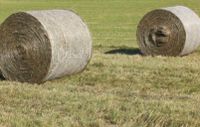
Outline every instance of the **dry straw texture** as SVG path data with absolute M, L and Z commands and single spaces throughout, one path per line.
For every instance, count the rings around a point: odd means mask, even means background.
M 200 19 L 197 14 L 196 15 L 193 11 L 186 7 L 181 6 L 177 6 L 175 7 L 171 7 L 160 9 L 154 10 L 145 15 L 138 25 L 137 36 L 138 41 L 141 51 L 146 55 L 154 55 L 175 56 L 179 56 L 186 55 L 194 51 L 200 44 L 200 35 L 199 37 L 200 29 Z
M 91 57 L 92 51 L 92 41 L 89 30 L 86 25 L 80 17 L 71 11 L 65 10 L 49 10 L 45 11 L 39 11 L 21 12 L 13 14 L 6 19 L 1 26 L 0 31 L 0 65 L 3 76 L 7 79 L 16 81 L 36 83 L 40 83 L 44 81 L 53 79 L 58 78 L 63 76 L 77 73 L 81 71 L 85 68 Z

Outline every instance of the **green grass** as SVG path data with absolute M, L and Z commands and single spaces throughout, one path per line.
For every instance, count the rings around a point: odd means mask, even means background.
M 17 127 L 35 127 L 39 126 L 54 127 L 59 126 L 68 127 L 191 127 L 200 127 L 200 63 L 200 49 L 188 56 L 182 57 L 145 57 L 135 53 L 138 49 L 135 34 L 137 24 L 144 14 L 153 9 L 163 7 L 178 5 L 184 5 L 191 8 L 200 15 L 200 2 L 197 0 L 106 0 L 56 0 L 19 0 L 0 0 L 0 23 L 10 14 L 17 11 L 59 8 L 64 9 L 73 9 L 83 17 L 87 23 L 93 36 L 93 58 L 85 71 L 80 74 L 47 82 L 41 85 L 3 81 L 0 82 L 0 126 Z M 107 54 L 104 52 L 110 52 L 113 50 L 124 50 L 131 51 L 132 54 L 127 53 Z

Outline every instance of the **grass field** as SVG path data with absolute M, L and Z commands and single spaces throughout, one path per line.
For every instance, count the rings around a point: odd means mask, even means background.
M 13 12 L 25 10 L 46 9 L 58 8 L 61 9 L 73 9 L 83 17 L 87 23 L 93 36 L 93 58 L 85 71 L 80 74 L 51 81 L 45 83 L 40 85 L 5 81 L 0 81 L 0 126 L 13 127 L 43 127 L 41 126 L 52 127 L 60 126 L 67 127 L 200 127 L 200 50 L 188 56 L 182 57 L 145 57 L 140 55 L 136 41 L 135 33 L 137 25 L 142 16 L 149 11 L 156 8 L 178 5 L 185 5 L 191 8 L 200 15 L 200 2 L 197 0 L 56 0 L 18 0 L 0 0 L 0 23 Z

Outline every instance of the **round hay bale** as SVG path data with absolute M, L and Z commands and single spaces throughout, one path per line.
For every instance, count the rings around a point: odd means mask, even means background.
M 186 7 L 182 6 L 177 6 L 175 7 L 171 7 L 160 9 L 154 10 L 146 14 L 140 22 L 137 29 L 137 37 L 138 43 L 142 53 L 146 55 L 152 55 L 177 56 L 181 56 L 186 55 L 194 51 L 200 44 L 200 19 L 197 14 L 196 14 L 190 9 Z
M 83 71 L 90 59 L 92 54 L 92 41 L 90 33 L 87 26 L 79 16 L 73 12 L 68 10 L 46 10 L 42 11 L 37 11 L 21 12 L 13 14 L 6 19 L 2 24 L 0 28 L 0 69 L 4 77 L 9 80 L 24 82 L 36 83 L 40 83 L 45 81 L 50 80 L 64 76 L 74 74 Z

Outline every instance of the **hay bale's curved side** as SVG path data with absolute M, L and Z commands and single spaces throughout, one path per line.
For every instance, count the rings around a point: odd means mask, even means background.
M 0 68 L 4 77 L 10 80 L 25 82 L 39 83 L 48 80 L 54 79 L 65 75 L 69 75 L 80 72 L 85 68 L 91 57 L 92 51 L 92 41 L 90 33 L 86 25 L 81 18 L 72 11 L 64 10 L 49 10 L 45 11 L 38 11 L 20 12 L 12 15 L 5 20 L 1 27 L 0 32 Z
M 180 55 L 184 55 L 188 54 L 192 52 L 196 49 L 197 49 L 200 44 L 200 19 L 198 15 L 190 9 L 186 7 L 182 6 L 179 6 L 175 7 L 169 7 L 164 9 L 167 10 L 171 12 L 177 16 L 181 21 L 183 24 L 186 34 L 186 38 L 184 47 Z
M 175 6 L 177 7 L 172 7 L 154 10 L 146 14 L 140 22 L 138 26 L 137 33 L 137 37 L 138 43 L 142 52 L 146 55 L 155 55 L 176 56 L 180 56 L 188 54 L 194 51 L 200 44 L 200 35 L 199 37 L 200 29 L 200 19 L 193 11 L 186 7 L 180 6 Z
M 47 33 L 51 43 L 52 57 L 49 71 L 44 80 L 54 79 L 54 78 L 72 74 L 77 73 L 83 70 L 89 61 L 91 57 L 92 51 L 92 41 L 89 30 L 88 29 L 86 25 L 80 17 L 73 12 L 72 11 L 60 10 L 49 10 L 47 11 L 38 12 L 36 11 L 27 12 L 30 14 L 34 17 L 39 20 L 44 27 Z

